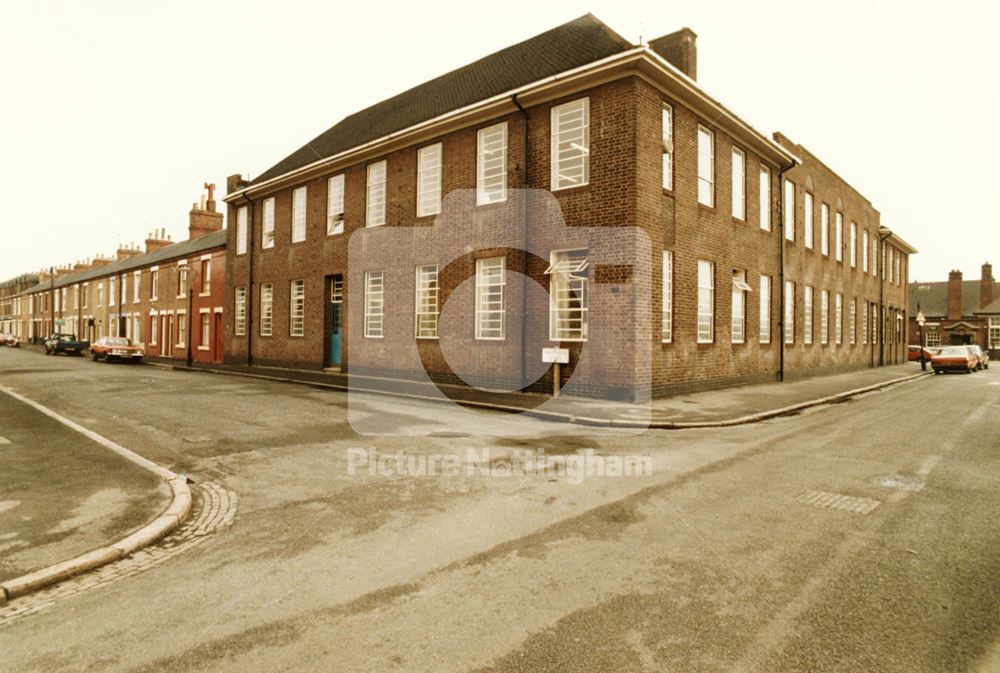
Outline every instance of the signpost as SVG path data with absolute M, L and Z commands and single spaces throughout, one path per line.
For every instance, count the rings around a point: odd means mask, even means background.
M 569 364 L 569 350 L 564 348 L 543 348 L 542 361 L 545 363 L 549 363 L 553 364 L 553 397 L 558 397 L 560 393 L 560 364 Z
M 923 329 L 926 319 L 918 304 L 918 313 L 916 318 L 919 328 L 920 363 L 922 371 L 926 371 L 926 367 L 925 350 Z

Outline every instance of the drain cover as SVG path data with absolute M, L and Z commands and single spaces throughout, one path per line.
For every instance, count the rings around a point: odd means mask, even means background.
M 855 497 L 842 494 L 809 490 L 794 498 L 797 502 L 827 509 L 835 509 L 860 514 L 867 514 L 874 510 L 882 501 L 867 498 Z

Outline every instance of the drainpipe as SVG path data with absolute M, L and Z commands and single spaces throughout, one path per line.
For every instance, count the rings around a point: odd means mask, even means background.
M 528 278 L 528 217 L 529 213 L 528 192 L 529 185 L 528 178 L 529 146 L 529 119 L 527 110 L 523 107 L 515 93 L 512 97 L 512 101 L 522 115 L 523 146 L 522 193 L 521 197 L 522 203 L 522 270 L 522 314 L 520 334 L 520 367 L 521 389 L 527 388 L 527 326 L 528 310 L 527 306 Z
M 56 333 L 55 314 L 55 304 L 54 267 L 50 267 L 50 304 L 51 326 L 50 333 Z
M 779 283 L 778 287 L 780 302 L 779 324 L 780 330 L 777 336 L 779 344 L 779 360 L 778 381 L 782 383 L 785 379 L 785 338 L 784 334 L 785 326 L 785 239 L 784 224 L 785 200 L 784 180 L 783 176 L 798 164 L 793 160 L 789 165 L 781 168 L 778 175 L 779 198 L 778 203 L 778 221 L 775 227 L 778 231 L 779 255 Z
M 878 230 L 879 244 L 878 256 L 877 260 L 879 267 L 879 313 L 880 321 L 877 334 L 879 337 L 879 367 L 884 366 L 885 344 L 885 330 L 886 314 L 884 304 L 885 264 L 885 242 L 892 234 L 891 230 L 880 226 Z
M 245 318 L 247 345 L 246 363 L 248 367 L 252 366 L 252 319 L 253 295 L 252 291 L 253 285 L 254 228 L 253 221 L 253 202 L 244 193 L 242 196 L 248 208 L 247 227 L 248 242 L 247 247 L 247 261 L 248 265 L 247 284 L 247 291 L 245 299 Z

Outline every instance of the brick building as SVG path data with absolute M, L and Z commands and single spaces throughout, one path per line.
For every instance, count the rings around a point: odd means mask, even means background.
M 100 257 L 42 274 L 37 284 L 22 293 L 19 322 L 26 337 L 36 343 L 54 332 L 72 333 L 91 342 L 103 336 L 126 336 L 143 347 L 147 357 L 186 359 L 189 342 L 194 361 L 220 362 L 223 354 L 222 336 L 226 233 L 223 228 L 223 215 L 218 212 L 211 185 L 209 194 L 189 212 L 189 239 L 182 242 L 172 242 L 163 231 L 150 232 L 145 241 L 145 248 L 120 247 L 113 258 Z
M 952 270 L 947 281 L 923 283 L 915 282 L 910 285 L 910 297 L 909 344 L 920 344 L 920 333 L 916 318 L 918 311 L 924 314 L 926 321 L 924 327 L 924 343 L 929 346 L 968 344 L 977 344 L 989 352 L 991 358 L 1000 358 L 1000 285 L 994 278 L 991 263 L 982 264 L 980 280 L 964 280 L 962 270 Z
M 570 354 L 560 374 L 573 392 L 624 398 L 754 382 L 897 362 L 904 358 L 908 258 L 915 250 L 883 226 L 873 205 L 800 145 L 759 133 L 697 84 L 695 34 L 687 28 L 635 46 L 589 14 L 349 116 L 250 182 L 233 175 L 226 186 L 230 221 L 226 276 L 226 361 L 407 378 L 426 374 L 434 380 L 516 389 L 551 389 L 552 369 L 541 360 L 543 348 L 562 347 Z
M 25 338 L 22 333 L 23 323 L 20 317 L 22 313 L 21 305 L 23 292 L 38 284 L 39 278 L 38 274 L 23 274 L 19 276 L 0 283 L 0 333 L 12 334 L 20 339 Z

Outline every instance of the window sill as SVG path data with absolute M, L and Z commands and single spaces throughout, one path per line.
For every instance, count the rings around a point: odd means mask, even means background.
M 417 336 L 414 338 L 418 341 L 437 341 L 439 340 L 439 336 Z
M 481 202 L 477 197 L 476 208 L 500 207 L 506 205 L 508 200 L 506 193 L 503 199 Z
M 378 336 L 364 335 L 365 340 L 366 339 L 383 340 L 385 336 Z
M 211 347 L 207 346 L 202 346 L 200 345 L 196 348 L 200 351 L 209 351 Z
M 555 187 L 551 185 L 551 179 L 550 182 L 550 192 L 554 194 L 569 192 L 573 190 L 577 190 L 589 187 L 591 183 L 587 182 L 577 185 L 566 186 L 560 187 Z

